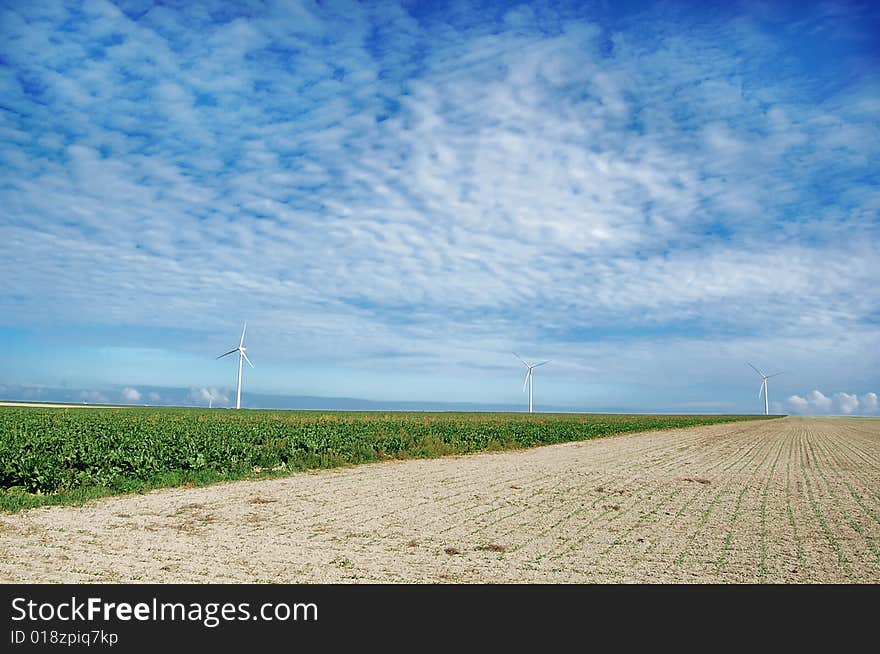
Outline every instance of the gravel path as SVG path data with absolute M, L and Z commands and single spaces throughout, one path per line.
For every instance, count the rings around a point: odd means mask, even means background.
M 94 501 L 83 507 L 49 507 L 0 516 L 0 582 L 284 582 L 517 582 L 581 583 L 604 582 L 837 582 L 880 583 L 880 419 L 788 418 L 763 422 L 747 422 L 631 435 L 517 451 L 435 459 L 385 462 L 256 482 L 236 482 L 191 489 L 180 488 Z

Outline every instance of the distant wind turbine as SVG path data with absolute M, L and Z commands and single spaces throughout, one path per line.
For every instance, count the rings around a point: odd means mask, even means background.
M 749 366 L 757 372 L 762 378 L 762 382 L 759 389 L 758 398 L 760 398 L 762 393 L 763 393 L 765 401 L 765 415 L 769 415 L 768 380 L 770 378 L 783 374 L 783 372 L 778 372 L 770 375 L 766 375 L 760 370 L 752 364 L 747 362 Z
M 534 368 L 547 364 L 550 360 L 535 364 L 530 364 L 521 358 L 517 353 L 513 352 L 513 353 L 523 364 L 527 369 L 523 387 L 524 392 L 527 384 L 529 395 L 529 413 L 533 413 L 533 376 L 532 372 Z
M 242 372 L 243 361 L 247 361 L 249 365 L 253 368 L 253 365 L 246 355 L 246 348 L 243 343 L 246 329 L 246 323 L 245 321 L 242 333 L 239 346 L 215 358 L 219 359 L 234 353 L 238 352 L 239 356 L 238 373 L 237 398 L 236 409 L 240 409 Z

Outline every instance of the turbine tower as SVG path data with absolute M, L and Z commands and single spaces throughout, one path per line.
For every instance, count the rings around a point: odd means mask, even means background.
M 523 387 L 524 392 L 526 389 L 526 385 L 528 385 L 529 399 L 529 413 L 533 413 L 533 376 L 532 372 L 534 368 L 547 364 L 550 361 L 545 361 L 535 364 L 529 364 L 514 352 L 513 353 L 523 364 L 527 369 Z
M 242 373 L 243 361 L 247 361 L 249 365 L 253 368 L 253 365 L 246 355 L 246 348 L 243 343 L 246 329 L 246 323 L 245 321 L 242 333 L 239 346 L 215 358 L 219 359 L 234 353 L 238 352 L 239 356 L 238 373 L 237 396 L 236 409 L 240 409 L 241 391 Z
M 781 371 L 770 375 L 766 375 L 760 370 L 752 364 L 747 362 L 749 366 L 757 372 L 762 377 L 762 382 L 759 389 L 758 398 L 760 398 L 762 393 L 763 393 L 765 401 L 765 415 L 769 415 L 768 380 L 770 378 L 783 374 Z

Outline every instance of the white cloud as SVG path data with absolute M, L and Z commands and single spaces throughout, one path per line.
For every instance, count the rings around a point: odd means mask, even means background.
M 128 402 L 136 402 L 140 401 L 141 397 L 141 393 L 137 389 L 130 387 L 125 387 L 121 392 L 123 399 Z
M 229 403 L 229 398 L 226 393 L 216 388 L 194 387 L 190 389 L 189 398 L 193 403 L 199 404 L 203 404 L 211 406 L 220 406 Z
M 806 413 L 810 404 L 806 399 L 796 395 L 791 395 L 786 401 L 788 406 L 793 413 Z
M 830 410 L 833 402 L 832 398 L 825 396 L 820 390 L 814 390 L 809 393 L 808 397 L 811 405 L 815 407 L 820 411 L 824 411 L 826 412 Z
M 846 415 L 852 414 L 858 412 L 859 406 L 859 402 L 858 398 L 855 394 L 839 393 L 835 393 L 834 398 L 835 407 L 842 413 Z
M 785 405 L 788 411 L 794 414 L 817 415 L 876 415 L 878 411 L 877 393 L 869 392 L 860 397 L 854 393 L 836 392 L 830 397 L 817 390 L 813 390 L 804 398 L 795 394 L 787 398 Z

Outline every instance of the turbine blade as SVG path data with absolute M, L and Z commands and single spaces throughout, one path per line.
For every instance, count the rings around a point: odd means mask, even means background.
M 783 374 L 783 371 L 779 371 L 781 372 L 778 372 L 768 376 L 767 378 L 769 379 L 770 378 Z
M 229 355 L 238 351 L 239 351 L 238 348 L 235 348 L 215 358 L 218 359 L 219 359 Z
M 524 379 L 523 391 L 525 391 L 528 383 L 529 378 L 531 374 L 531 369 L 528 369 Z
M 758 368 L 757 368 L 753 365 L 751 363 L 747 362 L 749 366 L 759 374 L 763 379 L 764 375 Z
M 535 368 L 546 364 L 550 362 L 549 360 L 536 364 L 535 364 L 530 368 Z
M 242 333 L 240 341 L 240 346 L 238 347 L 242 347 L 243 345 L 247 323 L 245 322 L 244 324 Z
M 517 353 L 513 352 L 514 356 L 516 356 L 526 367 L 530 367 L 529 366 Z
M 245 361 L 253 368 L 254 368 L 254 366 L 249 359 L 244 351 L 240 351 Z
M 759 388 L 759 392 L 757 397 L 760 398 L 765 388 L 766 380 L 763 380 Z

